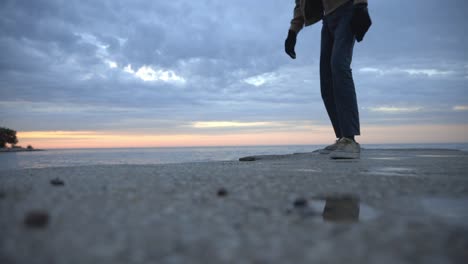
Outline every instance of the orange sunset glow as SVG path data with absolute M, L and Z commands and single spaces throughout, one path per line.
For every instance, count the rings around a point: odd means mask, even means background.
M 112 148 L 135 147 L 176 147 L 199 146 L 237 146 L 260 145 L 303 145 L 328 144 L 333 140 L 331 127 L 326 126 L 312 126 L 310 130 L 255 132 L 244 132 L 217 134 L 192 133 L 188 134 L 153 134 L 105 131 L 18 131 L 18 138 L 22 145 L 32 145 L 37 148 Z M 399 126 L 363 126 L 363 136 L 359 137 L 360 142 L 366 144 L 386 144 L 425 143 L 429 142 L 446 143 L 464 142 L 468 141 L 468 125 L 404 125 Z

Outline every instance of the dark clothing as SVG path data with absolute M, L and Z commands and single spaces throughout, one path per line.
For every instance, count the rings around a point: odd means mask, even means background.
M 359 115 L 354 83 L 352 75 L 351 64 L 353 53 L 353 49 L 355 41 L 355 37 L 351 30 L 350 24 L 353 14 L 353 1 L 350 1 L 341 6 L 331 13 L 323 17 L 323 24 L 321 38 L 320 72 L 321 92 L 324 103 L 335 132 L 337 138 L 348 137 L 355 135 L 360 135 L 360 128 Z
M 295 7 L 293 13 L 293 18 L 291 21 L 290 30 L 291 30 L 297 33 L 305 26 L 309 26 L 314 24 L 321 20 L 324 15 L 330 14 L 344 4 L 346 4 L 348 0 L 295 0 Z M 352 0 L 354 4 L 367 4 L 367 0 Z
M 361 4 L 355 5 L 351 22 L 351 28 L 358 42 L 362 41 L 365 35 L 369 29 L 372 24 L 372 22 L 370 16 L 368 12 L 367 3 L 363 3 Z

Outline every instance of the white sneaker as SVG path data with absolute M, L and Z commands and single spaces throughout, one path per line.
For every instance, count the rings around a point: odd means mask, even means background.
M 326 146 L 325 148 L 320 150 L 319 153 L 322 154 L 329 154 L 333 151 L 336 150 L 338 142 L 339 142 L 339 138 L 338 140 L 336 140 L 334 144 Z
M 337 146 L 337 148 L 333 151 L 331 152 L 329 157 L 332 159 L 359 159 L 360 157 L 360 145 L 356 142 L 348 138 L 342 138 L 338 141 Z

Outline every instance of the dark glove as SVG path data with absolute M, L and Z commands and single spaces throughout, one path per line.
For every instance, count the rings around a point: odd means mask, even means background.
M 369 29 L 372 23 L 371 19 L 368 12 L 367 3 L 359 3 L 361 4 L 354 5 L 353 16 L 351 22 L 351 27 L 357 41 L 359 42 L 363 40 L 364 36 Z
M 297 58 L 296 57 L 295 48 L 297 34 L 294 31 L 290 30 L 289 30 L 287 39 L 285 41 L 285 52 L 293 59 Z

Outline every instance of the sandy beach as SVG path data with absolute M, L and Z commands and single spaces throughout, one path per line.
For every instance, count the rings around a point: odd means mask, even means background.
M 0 263 L 283 263 L 464 263 L 468 256 L 468 153 L 454 150 L 418 149 L 394 150 L 364 150 L 360 161 L 333 161 L 318 153 L 299 153 L 290 155 L 253 157 L 244 161 L 207 162 L 158 165 L 112 165 L 13 170 L 0 171 Z

